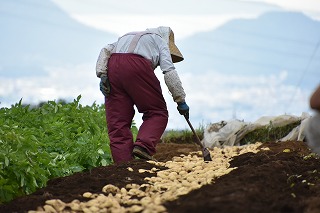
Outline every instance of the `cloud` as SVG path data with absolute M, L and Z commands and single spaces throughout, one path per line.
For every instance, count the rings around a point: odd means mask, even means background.
M 279 6 L 287 10 L 290 10 L 302 12 L 315 19 L 320 20 L 320 1 L 316 0 L 303 0 L 305 1 L 297 0 L 289 0 L 291 1 L 283 0 L 243 0 L 241 1 L 248 2 L 260 2 L 272 4 Z
M 287 78 L 287 72 L 283 71 L 277 75 L 254 75 L 250 76 L 236 75 L 228 75 L 212 71 L 202 75 L 196 75 L 189 73 L 180 75 L 182 81 L 187 94 L 187 102 L 190 107 L 190 120 L 192 120 L 198 125 L 205 125 L 223 120 L 239 119 L 250 123 L 263 116 L 273 116 L 285 114 L 291 114 L 299 116 L 303 112 L 309 112 L 308 102 L 308 98 L 311 91 L 303 90 L 299 90 L 294 100 L 290 100 L 292 93 L 296 92 L 296 87 L 292 85 L 287 85 L 284 83 Z M 169 106 L 170 111 L 174 116 L 169 121 L 169 126 L 173 128 L 176 127 L 186 127 L 179 118 L 174 105 L 170 103 Z M 166 99 L 170 100 L 167 94 Z
M 24 104 L 36 104 L 43 101 L 62 99 L 69 101 L 73 101 L 78 95 L 82 95 L 81 103 L 90 105 L 95 101 L 103 102 L 103 97 L 99 90 L 99 80 L 95 75 L 95 69 L 90 63 L 75 66 L 53 67 L 46 67 L 45 70 L 48 74 L 45 76 L 38 76 L 15 78 L 8 78 L 0 77 L 0 96 L 2 100 L 1 106 L 7 107 L 17 102 L 22 98 Z
M 163 26 L 169 26 L 174 30 L 177 39 L 185 38 L 199 32 L 210 31 L 233 19 L 240 18 L 253 18 L 265 12 L 279 10 L 277 6 L 262 3 L 248 2 L 237 0 L 222 1 L 218 0 L 204 0 L 200 2 L 194 0 L 176 1 L 165 0 L 158 4 L 156 8 L 146 0 L 141 0 L 135 3 L 135 7 L 133 10 L 131 2 L 122 2 L 121 6 L 117 3 L 110 1 L 102 1 L 96 0 L 90 1 L 84 1 L 80 4 L 74 0 L 69 1 L 55 0 L 53 1 L 65 10 L 75 19 L 80 22 L 104 31 L 115 33 L 119 35 L 132 31 L 143 30 L 150 27 Z
M 231 19 L 240 18 L 253 18 L 266 12 L 280 10 L 290 10 L 301 11 L 313 18 L 320 19 L 320 2 L 317 0 L 307 0 L 303 1 L 299 0 L 232 0 L 225 1 L 215 0 L 204 0 L 200 2 L 193 0 L 175 1 L 166 0 L 157 5 L 157 9 L 146 0 L 141 0 L 135 3 L 135 8 L 132 10 L 132 4 L 128 0 L 120 5 L 116 2 L 96 0 L 84 1 L 80 3 L 76 0 L 64 1 L 66 0 L 54 0 L 54 2 L 66 11 L 75 19 L 87 25 L 103 30 L 121 35 L 129 31 L 143 30 L 149 27 L 160 26 L 166 25 L 172 27 L 176 33 L 176 39 L 184 38 L 198 32 L 209 31 L 220 26 Z
M 285 114 L 291 114 L 299 116 L 303 112 L 308 111 L 308 98 L 312 91 L 300 90 L 297 91 L 295 86 L 284 84 L 287 77 L 287 72 L 283 71 L 277 75 L 254 75 L 250 76 L 222 74 L 218 72 L 212 71 L 201 75 L 190 73 L 181 73 L 180 77 L 187 95 L 187 102 L 190 107 L 190 120 L 196 128 L 202 126 L 223 120 L 239 119 L 248 122 L 254 121 L 262 116 L 273 116 Z M 47 76 L 16 78 L 0 78 L 0 95 L 1 107 L 8 107 L 12 104 L 16 103 L 22 98 L 24 103 L 36 104 L 43 101 L 63 99 L 71 101 L 81 94 L 81 103 L 85 105 L 90 105 L 94 103 L 103 104 L 103 97 L 99 89 L 99 80 L 95 75 L 95 71 L 91 64 L 83 64 L 76 66 L 52 67 L 46 67 Z M 160 81 L 169 112 L 169 118 L 168 129 L 187 129 L 189 128 L 183 117 L 178 112 L 172 98 L 169 93 L 163 79 L 163 75 L 160 70 L 156 69 L 155 72 Z M 142 124 L 141 114 L 136 113 L 135 120 L 138 126 Z M 295 99 L 290 101 L 292 92 L 296 92 Z M 287 104 L 292 101 L 290 106 Z
M 105 14 L 95 15 L 97 14 L 89 15 L 72 15 L 73 18 L 80 22 L 91 26 L 104 31 L 115 33 L 119 36 L 131 31 L 144 30 L 147 28 L 161 26 L 170 26 L 174 30 L 176 39 L 182 39 L 192 35 L 199 32 L 209 31 L 216 28 L 233 19 L 238 18 L 253 18 L 257 15 L 254 14 L 240 13 L 233 14 L 227 14 L 205 15 L 192 15 L 194 16 L 186 15 L 109 15 Z
M 163 0 L 155 6 L 154 4 L 150 4 L 150 1 L 146 0 L 137 0 L 133 6 L 131 0 L 122 0 L 120 4 L 114 1 L 86 0 L 82 0 L 80 4 L 78 0 L 52 0 L 62 8 L 72 14 L 89 14 L 132 15 L 173 15 L 171 14 L 179 15 L 187 15 L 192 16 L 202 14 L 202 15 L 211 14 L 220 14 L 244 12 L 249 13 L 255 11 L 263 11 L 267 9 L 273 9 L 277 8 L 273 5 L 251 2 L 246 2 L 239 0 L 228 0 L 224 1 L 218 0 L 202 0 L 201 2 L 194 0 L 178 0 L 174 1 L 170 0 Z

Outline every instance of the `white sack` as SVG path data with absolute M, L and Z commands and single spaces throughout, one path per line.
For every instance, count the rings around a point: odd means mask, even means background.
M 303 113 L 301 117 L 293 116 L 289 115 L 273 116 L 266 116 L 262 117 L 253 123 L 246 123 L 242 121 L 236 120 L 231 121 L 227 122 L 223 121 L 219 123 L 215 123 L 210 125 L 205 129 L 204 133 L 204 137 L 201 143 L 206 147 L 211 148 L 216 147 L 229 146 L 240 145 L 240 140 L 244 138 L 246 134 L 247 134 L 259 128 L 264 128 L 270 125 L 274 128 L 288 125 L 302 120 L 301 124 L 297 127 L 292 130 L 287 136 L 278 140 L 285 141 L 292 140 L 290 141 L 298 140 L 302 141 L 305 137 L 305 129 L 308 122 L 308 118 L 310 117 L 307 113 Z

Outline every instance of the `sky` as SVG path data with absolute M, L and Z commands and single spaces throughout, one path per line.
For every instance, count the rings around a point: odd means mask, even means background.
M 200 32 L 211 31 L 231 20 L 239 18 L 251 19 L 269 11 L 286 10 L 302 12 L 313 19 L 320 20 L 320 0 L 174 0 L 151 1 L 147 0 L 121 0 L 117 1 L 95 0 L 51 0 L 57 4 L 73 18 L 86 25 L 109 32 L 114 33 L 119 36 L 129 31 L 143 30 L 150 27 L 169 26 L 174 30 L 177 43 L 181 40 Z M 302 114 L 301 109 L 306 109 L 310 92 L 283 85 L 287 75 L 285 69 L 279 75 L 244 77 L 240 74 L 229 76 L 213 71 L 204 76 L 195 76 L 189 73 L 179 73 L 187 94 L 187 102 L 190 106 L 190 119 L 194 126 L 198 127 L 207 124 L 235 118 L 246 121 L 252 122 L 264 115 L 276 116 L 286 113 L 291 113 L 298 116 Z M 95 64 L 78 64 L 75 69 L 79 70 L 77 77 L 67 71 L 70 65 L 63 67 L 46 67 L 50 77 L 31 77 L 27 79 L 6 79 L 2 83 L 0 77 L 0 93 L 14 94 L 23 86 L 23 91 L 19 91 L 25 101 L 32 102 L 44 100 L 48 97 L 72 97 L 76 98 L 81 90 L 82 103 L 90 105 L 94 102 L 103 103 L 103 96 L 97 92 L 98 78 L 93 75 Z M 168 125 L 168 129 L 184 129 L 189 127 L 178 113 L 176 107 L 164 84 L 161 72 L 155 72 L 160 80 L 168 107 L 170 116 Z M 237 107 L 244 103 L 251 105 L 255 111 L 239 111 Z M 290 100 L 286 94 L 295 94 L 295 104 L 291 106 L 287 104 Z M 142 122 L 140 114 L 136 114 L 134 119 L 139 126 Z M 200 91 L 216 91 L 209 97 Z M 79 84 L 72 84 L 66 79 L 71 79 Z M 179 63 L 175 66 L 179 70 Z M 87 71 L 92 70 L 92 74 Z M 278 94 L 276 99 L 274 94 Z M 4 83 L 8 86 L 3 87 Z M 219 111 L 211 109 L 220 109 Z
M 148 0 L 136 0 L 132 8 L 132 1 L 128 0 L 115 1 L 93 0 L 52 0 L 69 13 L 74 18 L 83 23 L 103 30 L 121 35 L 129 31 L 139 29 L 143 30 L 148 27 L 163 25 L 169 26 L 175 31 L 176 39 L 181 39 L 201 31 L 208 31 L 216 28 L 230 20 L 237 18 L 252 18 L 257 16 L 266 11 L 280 9 L 303 12 L 313 18 L 320 20 L 320 0 L 223 0 L 178 0 L 174 1 L 170 0 L 165 0 L 156 3 L 156 6 Z

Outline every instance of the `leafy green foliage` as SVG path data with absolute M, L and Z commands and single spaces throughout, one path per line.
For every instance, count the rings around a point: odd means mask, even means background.
M 271 123 L 267 126 L 266 127 L 257 129 L 247 134 L 244 138 L 240 140 L 240 145 L 250 144 L 254 143 L 258 141 L 260 142 L 277 141 L 277 140 L 282 138 L 289 134 L 294 128 L 300 125 L 301 121 L 298 121 L 284 126 L 276 127 Z
M 131 131 L 133 135 L 133 140 L 136 141 L 136 139 L 138 132 L 138 127 L 137 129 L 135 121 L 132 121 L 131 127 Z
M 37 189 L 45 186 L 47 181 L 52 178 L 64 176 L 99 166 L 105 166 L 112 163 L 109 144 L 109 140 L 106 127 L 104 107 L 94 104 L 91 106 L 83 106 L 79 103 L 81 96 L 79 96 L 71 103 L 63 104 L 52 101 L 47 102 L 36 108 L 31 107 L 28 105 L 22 105 L 21 101 L 10 108 L 0 108 L 0 203 L 8 201 L 18 196 L 32 193 Z
M 196 139 L 192 131 L 190 130 L 168 130 L 170 131 L 166 131 L 162 138 L 162 142 L 169 143 L 195 143 Z M 200 128 L 195 129 L 195 131 L 200 140 L 204 139 L 203 138 L 204 128 L 203 126 L 198 127 Z

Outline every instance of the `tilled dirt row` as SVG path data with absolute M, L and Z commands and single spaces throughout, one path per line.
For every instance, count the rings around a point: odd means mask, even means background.
M 281 142 L 279 143 L 267 143 L 263 145 L 271 150 L 263 150 L 257 153 L 246 153 L 236 157 L 230 162 L 230 167 L 236 168 L 226 175 L 221 177 L 213 184 L 203 186 L 201 189 L 195 190 L 176 200 L 165 204 L 169 212 L 238 212 L 244 213 L 248 212 L 271 213 L 283 212 L 288 213 L 320 213 L 320 164 L 319 157 L 310 153 L 304 142 Z
M 231 147 L 223 149 L 211 149 L 213 162 L 205 163 L 199 153 L 189 155 L 189 151 L 195 151 L 199 148 L 191 144 L 159 144 L 157 158 L 160 162 L 147 162 L 136 160 L 126 164 L 96 168 L 86 172 L 78 173 L 68 177 L 60 178 L 49 181 L 47 187 L 25 197 L 19 198 L 5 205 L 0 206 L 0 212 L 27 212 L 28 210 L 49 211 L 50 207 L 61 212 L 71 212 L 73 203 L 74 212 L 106 212 L 106 210 L 113 212 L 320 212 L 319 202 L 320 171 L 319 158 L 312 156 L 303 142 L 282 142 L 280 143 L 268 143 L 259 148 L 259 152 L 254 151 L 259 144 L 252 145 L 253 149 L 246 147 Z M 168 162 L 174 156 L 173 160 Z

